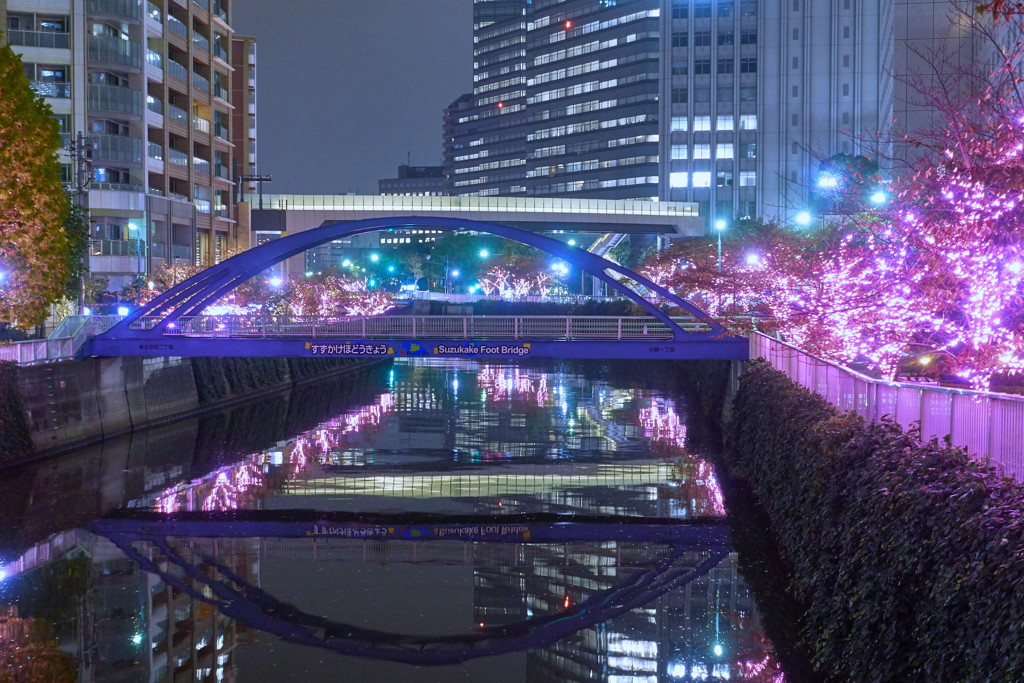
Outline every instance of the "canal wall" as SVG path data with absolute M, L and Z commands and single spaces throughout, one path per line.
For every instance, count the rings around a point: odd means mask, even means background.
M 1024 570 L 1024 487 L 956 449 L 934 440 L 924 443 L 892 422 L 868 423 L 851 413 L 840 413 L 822 398 L 802 388 L 761 361 L 746 363 L 731 401 L 730 419 L 723 424 L 724 452 L 721 456 L 730 476 L 748 486 L 766 518 L 788 580 L 787 592 L 803 609 L 799 646 L 809 653 L 822 680 L 865 680 L 952 681 L 1019 680 L 1024 661 L 1018 633 L 1024 618 L 1024 602 L 1018 598 Z
M 359 359 L 187 358 L 97 358 L 27 366 L 0 362 L 0 465 L 13 464 L 92 443 L 137 429 L 179 419 L 326 377 L 367 363 Z

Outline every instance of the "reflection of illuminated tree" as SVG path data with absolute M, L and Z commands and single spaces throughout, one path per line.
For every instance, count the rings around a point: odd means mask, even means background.
M 0 617 L 0 681 L 24 683 L 70 683 L 76 680 L 76 666 L 74 658 L 68 653 L 60 650 L 48 623 L 38 619 L 23 619 L 16 616 L 18 608 L 7 608 L 14 616 Z

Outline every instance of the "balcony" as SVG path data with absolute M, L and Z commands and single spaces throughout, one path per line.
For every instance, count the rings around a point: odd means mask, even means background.
M 163 56 L 159 53 L 155 51 L 147 49 L 146 58 L 146 63 L 154 68 L 162 70 L 163 68 Z
M 222 124 L 216 124 L 214 127 L 214 135 L 218 138 L 228 141 L 230 140 L 230 135 L 228 127 Z
M 188 80 L 188 69 L 184 66 L 172 59 L 168 59 L 166 63 L 166 73 L 180 80 L 187 82 Z
M 207 52 L 211 51 L 210 50 L 210 43 L 209 39 L 199 33 L 193 32 L 193 39 L 192 37 L 193 46 Z
M 209 120 L 196 116 L 195 115 L 192 119 L 193 128 L 197 131 L 202 133 L 209 134 L 211 127 L 211 123 Z
M 89 14 L 99 14 L 119 17 L 137 21 L 142 20 L 142 6 L 140 0 L 88 0 L 86 7 Z
M 143 160 L 143 143 L 141 139 L 125 136 L 103 135 L 93 136 L 94 143 L 93 158 L 94 162 L 102 162 L 109 161 L 134 164 L 141 164 Z
M 115 240 L 95 239 L 91 241 L 91 255 L 96 256 L 142 256 L 143 248 L 143 244 L 141 240 Z
M 211 203 L 209 200 L 199 199 L 195 199 L 194 202 L 197 212 L 205 214 L 211 214 Z
M 184 110 L 172 104 L 167 104 L 167 118 L 173 121 L 186 125 L 188 125 L 188 113 Z
M 143 113 L 143 93 L 132 89 L 116 86 L 97 84 L 89 84 L 88 105 L 90 110 L 122 113 L 141 117 Z
M 147 0 L 147 16 L 158 23 L 163 23 L 163 12 L 159 7 L 150 1 Z
M 230 180 L 229 171 L 228 167 L 222 164 L 219 164 L 214 166 L 214 172 L 216 177 L 228 180 Z
M 193 170 L 198 173 L 210 174 L 210 161 L 208 160 L 197 157 L 193 157 Z
M 160 161 L 164 161 L 164 148 L 160 144 L 152 142 L 147 142 L 147 157 Z
M 189 163 L 189 155 L 174 149 L 167 149 L 167 160 L 169 163 L 177 166 L 188 167 Z
M 136 42 L 108 36 L 90 36 L 88 38 L 88 58 L 91 63 L 106 63 L 135 68 L 142 68 L 142 45 Z
M 40 81 L 32 81 L 31 86 L 39 96 L 44 97 L 63 99 L 67 99 L 71 98 L 71 84 L 67 83 Z
M 8 30 L 6 34 L 10 45 L 15 46 L 68 49 L 70 46 L 70 34 L 44 31 L 12 30 Z
M 209 0 L 192 0 L 193 4 L 197 5 L 204 10 L 208 12 L 210 8 L 210 4 Z
M 227 13 L 222 6 L 220 0 L 214 0 L 213 13 L 216 17 L 225 23 L 229 23 Z
M 202 92 L 209 93 L 210 89 L 210 83 L 209 79 L 197 73 L 192 73 L 192 84 L 193 88 Z
M 191 259 L 193 256 L 193 249 L 190 245 L 172 244 L 171 253 L 173 259 Z
M 228 52 L 218 43 L 214 43 L 213 50 L 214 56 L 224 61 L 225 62 L 229 62 L 230 60 Z
M 172 15 L 167 15 L 167 27 L 173 32 L 186 39 L 187 41 L 188 33 L 187 27 L 183 22 Z

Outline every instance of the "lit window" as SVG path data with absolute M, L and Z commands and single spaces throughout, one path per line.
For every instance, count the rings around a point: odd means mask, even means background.
M 696 116 L 694 119 L 694 124 L 693 131 L 711 131 L 711 116 Z
M 692 186 L 706 188 L 711 186 L 711 178 L 712 180 L 711 172 L 694 172 L 692 175 Z
M 710 144 L 695 144 L 693 150 L 693 159 L 710 159 Z
M 756 186 L 756 171 L 741 171 L 739 181 L 740 186 Z
M 670 187 L 677 188 L 684 188 L 688 186 L 688 172 L 674 172 L 670 174 Z
M 671 150 L 671 158 L 675 160 L 682 160 L 688 158 L 688 146 L 684 144 L 679 144 L 677 145 L 672 145 Z
M 688 117 L 672 117 L 671 122 L 671 131 L 688 131 Z
M 716 159 L 722 160 L 723 159 L 732 159 L 734 155 L 734 150 L 733 143 L 718 143 L 716 149 Z
M 739 125 L 740 130 L 757 130 L 757 116 L 752 114 L 741 115 Z
M 719 131 L 730 131 L 734 130 L 734 119 L 730 114 L 725 116 L 718 116 L 716 122 L 716 129 Z

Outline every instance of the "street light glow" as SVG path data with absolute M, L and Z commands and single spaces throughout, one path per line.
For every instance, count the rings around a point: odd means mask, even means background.
M 716 230 L 721 231 L 726 228 L 726 223 L 723 219 L 719 219 L 715 221 L 714 226 Z
M 878 205 L 884 204 L 888 199 L 888 195 L 884 190 L 879 190 L 870 195 L 870 201 L 875 204 Z
M 281 286 L 283 282 L 282 278 L 276 276 L 269 279 L 269 283 L 272 287 L 277 288 Z
M 370 256 L 370 260 L 373 262 L 378 262 L 380 257 L 377 253 L 371 253 Z
M 487 258 L 491 255 L 488 249 L 481 249 L 479 252 L 479 256 L 482 258 Z
M 820 176 L 817 182 L 817 186 L 821 189 L 833 190 L 837 188 L 839 184 L 839 179 L 834 174 L 826 173 Z
M 800 225 L 805 227 L 811 223 L 812 219 L 811 214 L 807 211 L 801 211 L 795 215 L 794 219 L 796 223 Z

